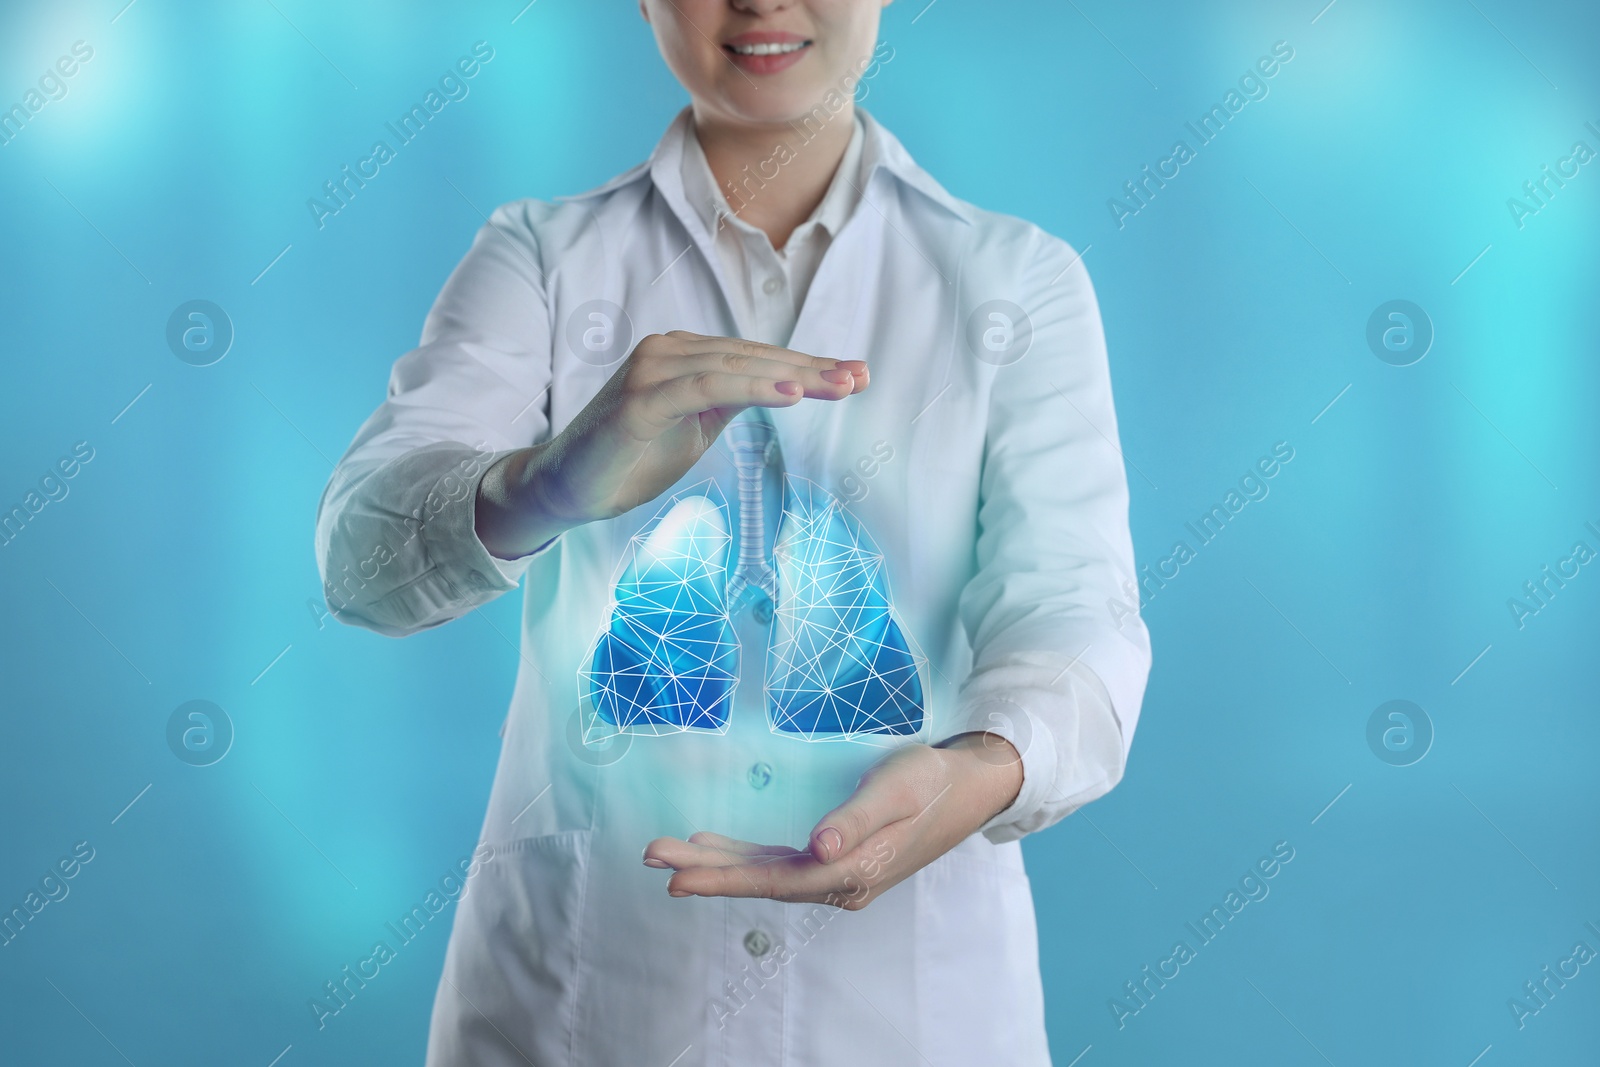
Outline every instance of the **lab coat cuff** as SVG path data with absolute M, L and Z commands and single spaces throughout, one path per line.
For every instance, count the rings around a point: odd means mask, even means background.
M 433 571 L 452 585 L 455 601 L 468 604 L 481 603 L 516 588 L 533 560 L 548 551 L 560 538 L 553 539 L 527 555 L 510 560 L 499 559 L 490 552 L 477 533 L 475 521 L 476 502 L 479 486 L 488 469 L 516 449 L 494 452 L 484 459 L 463 460 L 461 466 L 472 473 L 454 468 L 442 476 L 428 498 L 442 497 L 446 502 L 423 526 L 422 535 Z M 466 492 L 451 486 L 452 479 L 466 484 Z
M 1048 793 L 1057 776 L 1058 759 L 1056 741 L 1044 720 L 1010 697 L 991 694 L 967 708 L 959 718 L 951 736 L 968 732 L 985 732 L 997 735 L 1009 742 L 1020 756 L 1023 779 L 1019 792 L 1010 805 L 983 824 L 978 831 L 995 844 L 1018 839 L 1027 832 L 1023 827 L 1032 824 L 1034 815 L 1046 804 Z

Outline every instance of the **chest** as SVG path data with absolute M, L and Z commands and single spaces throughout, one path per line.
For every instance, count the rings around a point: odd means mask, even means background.
M 806 400 L 793 407 L 771 411 L 786 472 L 820 484 L 892 542 L 897 529 L 976 500 L 993 367 L 973 358 L 963 341 L 960 245 L 920 248 L 864 207 L 824 252 L 806 289 L 787 347 L 815 356 L 866 360 L 872 373 L 869 389 L 838 402 Z M 620 367 L 636 343 L 647 334 L 684 330 L 715 336 L 748 336 L 737 320 L 750 317 L 730 295 L 744 279 L 729 279 L 713 244 L 659 218 L 644 217 L 623 233 L 573 246 L 546 277 L 553 375 L 549 401 L 552 432 L 561 432 Z M 687 484 L 713 472 L 696 468 L 685 476 Z M 645 205 L 640 216 L 665 209 Z

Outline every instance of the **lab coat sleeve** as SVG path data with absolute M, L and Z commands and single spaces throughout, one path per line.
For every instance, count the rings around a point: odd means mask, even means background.
M 990 731 L 1008 739 L 1021 755 L 1024 782 L 1015 802 L 980 828 L 996 844 L 1042 829 L 1109 791 L 1122 777 L 1150 666 L 1149 636 L 1140 616 L 1128 515 L 1128 490 L 1118 435 L 1103 331 L 1092 284 L 1077 253 L 1057 239 L 1036 230 L 1020 302 L 1032 325 L 1032 342 L 1021 360 L 995 369 L 981 476 L 976 571 L 962 592 L 958 609 L 975 657 L 973 667 L 957 692 L 956 732 Z
M 492 556 L 475 533 L 475 497 L 484 472 L 500 457 L 548 438 L 548 391 L 551 380 L 551 339 L 540 252 L 529 215 L 532 201 L 499 207 L 450 276 L 426 318 L 419 346 L 393 364 L 386 401 L 365 421 L 333 473 L 319 504 L 315 544 L 328 607 L 341 620 L 394 637 L 441 625 L 514 588 L 534 557 L 550 550 L 559 537 L 530 555 L 507 561 Z

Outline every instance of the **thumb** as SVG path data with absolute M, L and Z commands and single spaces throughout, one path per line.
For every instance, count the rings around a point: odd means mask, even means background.
M 887 825 L 916 814 L 915 791 L 893 764 L 870 770 L 849 798 L 820 819 L 810 835 L 810 852 L 822 863 L 831 863 L 858 847 L 873 834 Z

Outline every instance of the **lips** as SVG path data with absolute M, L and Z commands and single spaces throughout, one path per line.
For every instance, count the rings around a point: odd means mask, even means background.
M 809 51 L 813 41 L 801 35 L 785 31 L 751 31 L 734 36 L 722 44 L 723 51 L 736 66 L 750 74 L 774 74 L 795 64 Z

